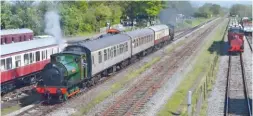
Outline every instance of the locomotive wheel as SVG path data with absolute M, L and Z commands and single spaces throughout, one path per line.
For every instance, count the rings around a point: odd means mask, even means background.
M 30 80 L 30 84 L 33 85 L 37 84 L 36 83 L 36 77 L 34 76 L 32 76 Z
M 85 88 L 87 85 L 87 83 L 85 82 L 83 82 L 80 84 L 81 88 Z
M 59 95 L 58 98 L 59 101 L 62 102 L 64 101 L 64 95 Z

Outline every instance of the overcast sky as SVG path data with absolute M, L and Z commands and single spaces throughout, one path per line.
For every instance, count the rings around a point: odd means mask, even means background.
M 245 4 L 248 5 L 252 4 L 252 1 L 248 0 L 249 1 L 243 0 L 219 0 L 221 1 L 213 0 L 190 0 L 193 5 L 193 6 L 197 6 L 197 7 L 201 6 L 206 3 L 213 3 L 218 4 L 224 7 L 230 7 L 234 4 L 239 4 L 237 3 L 241 4 Z

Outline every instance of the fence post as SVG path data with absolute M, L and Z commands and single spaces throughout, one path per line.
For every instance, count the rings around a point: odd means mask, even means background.
M 204 101 L 206 97 L 206 82 L 204 82 Z
M 191 116 L 192 108 L 192 92 L 190 91 L 188 91 L 188 116 Z

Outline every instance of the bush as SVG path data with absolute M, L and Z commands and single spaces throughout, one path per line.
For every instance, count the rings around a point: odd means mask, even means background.
M 192 22 L 193 21 L 189 20 L 184 21 L 188 24 L 192 24 Z

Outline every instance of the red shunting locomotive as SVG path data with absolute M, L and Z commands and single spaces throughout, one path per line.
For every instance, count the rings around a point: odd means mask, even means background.
M 231 27 L 230 29 L 229 27 L 228 34 L 229 50 L 227 51 L 232 52 L 243 52 L 244 50 L 244 39 L 243 41 L 244 35 L 243 30 L 239 27 Z

